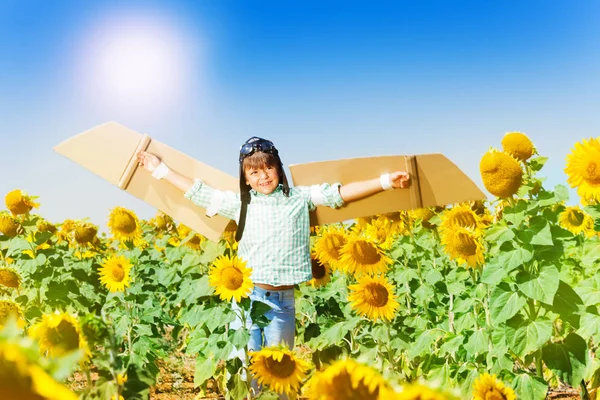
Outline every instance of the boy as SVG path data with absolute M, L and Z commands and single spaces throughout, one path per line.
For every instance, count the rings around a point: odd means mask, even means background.
M 310 234 L 309 211 L 320 205 L 338 208 L 349 202 L 363 198 L 384 190 L 406 188 L 410 185 L 409 173 L 399 171 L 369 180 L 342 185 L 339 183 L 290 188 L 277 150 L 271 141 L 253 136 L 241 146 L 239 159 L 240 175 L 240 194 L 216 190 L 197 180 L 193 180 L 170 169 L 153 154 L 142 152 L 138 154 L 138 162 L 157 179 L 164 179 L 183 191 L 185 196 L 199 206 L 206 208 L 206 214 L 211 216 L 217 213 L 238 222 L 236 237 L 238 241 L 238 256 L 246 261 L 253 272 L 251 278 L 255 286 L 250 296 L 250 300 L 264 302 L 273 308 L 264 315 L 271 321 L 263 330 L 248 321 L 251 337 L 248 345 L 249 351 L 258 351 L 263 347 L 285 343 L 290 349 L 294 347 L 295 319 L 294 285 L 308 281 L 312 278 L 310 250 Z

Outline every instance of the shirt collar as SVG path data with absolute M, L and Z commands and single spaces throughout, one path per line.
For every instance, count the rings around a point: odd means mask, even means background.
M 281 194 L 283 190 L 283 184 L 279 184 L 271 193 L 267 195 L 260 193 L 253 189 L 250 190 L 250 192 L 253 196 L 258 197 L 268 197 L 273 195 L 277 196 Z

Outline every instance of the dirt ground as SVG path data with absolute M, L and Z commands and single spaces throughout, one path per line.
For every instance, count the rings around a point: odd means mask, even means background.
M 218 391 L 217 383 L 209 381 L 204 394 L 201 394 L 201 388 L 194 388 L 194 378 L 195 360 L 191 358 L 178 359 L 174 358 L 159 362 L 159 367 L 161 371 L 155 386 L 151 388 L 150 395 L 150 400 L 220 400 L 225 398 Z M 577 391 L 569 388 L 551 391 L 547 397 L 547 400 L 579 400 L 581 399 Z M 68 382 L 69 386 L 74 390 L 80 390 L 84 388 L 86 384 L 86 378 L 81 374 L 75 374 Z M 98 374 L 92 374 L 92 379 L 96 379 Z

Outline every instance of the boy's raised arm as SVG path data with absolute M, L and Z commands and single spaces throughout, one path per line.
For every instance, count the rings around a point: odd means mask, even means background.
M 340 186 L 340 194 L 345 203 L 347 203 L 364 198 L 377 193 L 385 189 L 409 188 L 410 184 L 410 175 L 404 171 L 397 171 L 389 174 L 385 174 L 380 177 L 362 181 L 353 182 Z
M 146 152 L 141 152 L 137 154 L 138 161 L 141 166 L 156 177 L 167 181 L 185 193 L 189 191 L 194 184 L 194 181 L 190 178 L 179 173 L 169 168 L 154 154 Z

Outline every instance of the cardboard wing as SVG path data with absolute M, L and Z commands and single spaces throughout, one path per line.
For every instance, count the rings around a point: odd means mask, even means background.
M 201 179 L 209 185 L 217 189 L 239 192 L 238 179 L 190 157 L 156 140 L 127 128 L 115 122 L 109 122 L 72 137 L 57 145 L 54 150 L 108 181 L 212 240 L 218 241 L 230 220 L 218 215 L 208 218 L 203 210 L 184 197 L 182 192 L 165 181 L 153 179 L 149 173 L 138 166 L 136 156 L 137 152 L 146 150 L 157 155 L 168 165 L 175 170 L 185 172 L 186 175 Z
M 346 183 L 371 179 L 385 173 L 401 170 L 408 171 L 411 175 L 411 185 L 409 189 L 385 191 L 361 200 L 355 201 L 339 209 L 333 209 L 326 207 L 319 207 L 311 214 L 311 225 L 319 225 L 392 212 L 434 206 L 442 206 L 465 201 L 484 200 L 487 196 L 460 169 L 442 154 L 406 155 L 344 159 L 340 160 L 291 165 L 290 170 L 294 186 L 308 186 L 325 182 L 333 183 L 337 182 Z

